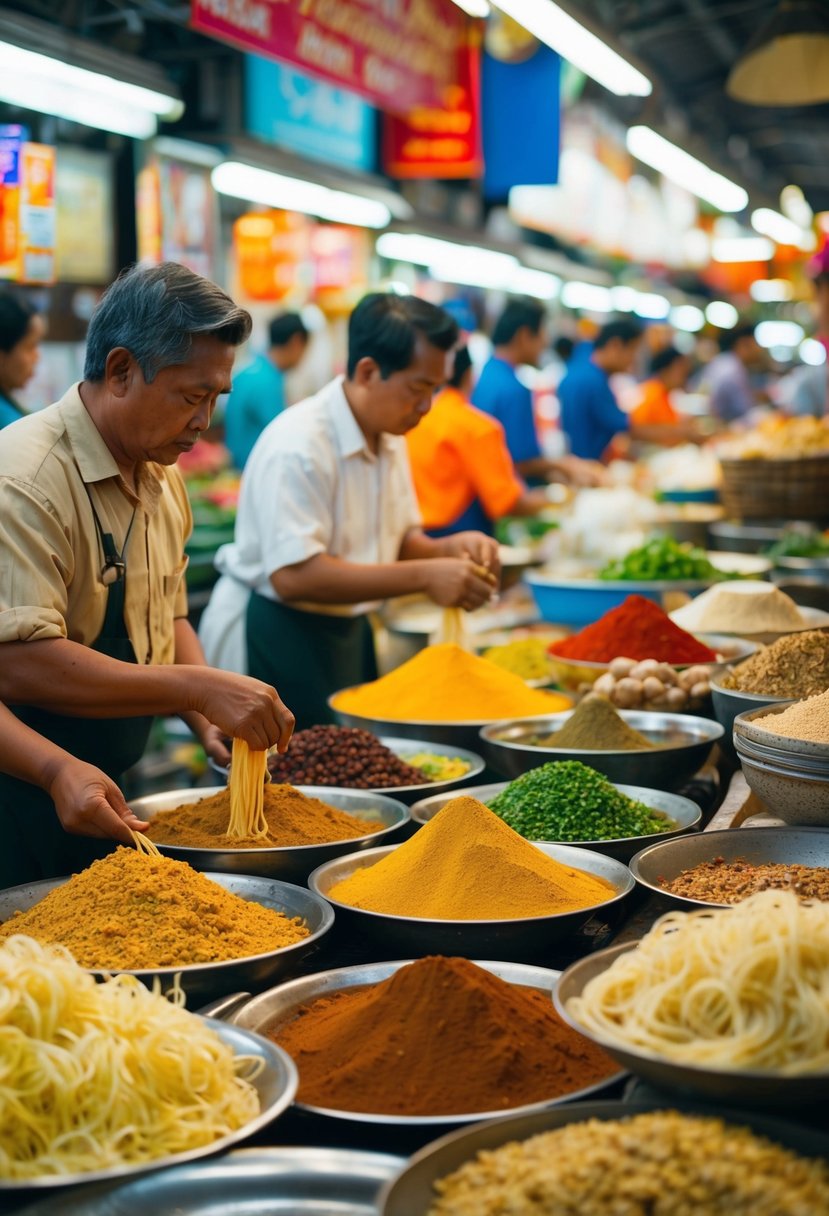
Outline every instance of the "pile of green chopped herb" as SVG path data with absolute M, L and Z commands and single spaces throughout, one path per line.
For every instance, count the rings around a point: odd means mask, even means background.
M 721 581 L 732 577 L 712 565 L 705 551 L 688 543 L 679 543 L 669 536 L 654 538 L 628 553 L 624 558 L 612 560 L 600 570 L 598 578 L 609 581 L 660 581 L 664 580 Z
M 526 839 L 563 842 L 626 838 L 670 831 L 676 826 L 667 816 L 627 797 L 596 771 L 576 760 L 548 763 L 530 771 L 512 782 L 487 804 L 501 819 Z

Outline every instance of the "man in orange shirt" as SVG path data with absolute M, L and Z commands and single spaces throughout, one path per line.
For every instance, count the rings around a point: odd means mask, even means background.
M 455 354 L 454 369 L 446 388 L 436 395 L 429 413 L 406 436 L 413 478 L 424 527 L 432 535 L 445 535 L 472 529 L 491 533 L 494 521 L 506 515 L 533 516 L 550 502 L 544 489 L 529 489 L 517 474 L 501 423 L 471 404 L 469 398 L 472 385 L 472 365 L 468 350 L 462 347 Z M 568 478 L 569 469 L 562 467 L 562 479 Z
M 664 446 L 673 446 L 689 442 L 696 443 L 705 441 L 694 420 L 682 417 L 672 402 L 671 393 L 684 387 L 692 371 L 692 362 L 690 358 L 671 345 L 656 353 L 651 362 L 650 378 L 641 385 L 639 400 L 631 414 L 631 424 L 635 427 L 657 428 L 649 440 Z

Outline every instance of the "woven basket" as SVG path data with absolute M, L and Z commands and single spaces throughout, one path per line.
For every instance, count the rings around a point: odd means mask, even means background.
M 790 459 L 725 459 L 721 461 L 722 473 L 721 500 L 728 518 L 743 520 L 772 518 L 781 519 L 822 520 L 829 517 L 829 453 Z

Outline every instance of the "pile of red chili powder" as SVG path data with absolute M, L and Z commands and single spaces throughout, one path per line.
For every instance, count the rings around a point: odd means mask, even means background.
M 294 1020 L 271 1036 L 293 1057 L 300 1073 L 298 1100 L 309 1105 L 348 1111 L 410 1116 L 447 1115 L 497 1111 L 554 1098 L 593 1084 L 617 1072 L 619 1067 L 600 1049 L 563 1023 L 555 1012 L 550 993 L 509 983 L 462 958 L 428 957 L 405 966 L 388 979 L 372 986 L 341 990 L 304 1006 Z
M 547 648 L 551 654 L 559 657 L 588 662 L 610 663 L 615 658 L 623 657 L 638 661 L 651 659 L 677 666 L 717 662 L 716 653 L 674 623 L 656 603 L 640 595 L 630 595 L 624 602 L 575 635 L 553 643 Z

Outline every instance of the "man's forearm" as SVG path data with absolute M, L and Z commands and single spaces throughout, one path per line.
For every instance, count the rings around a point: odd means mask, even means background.
M 17 719 L 4 705 L 0 705 L 0 771 L 47 790 L 60 764 L 69 759 L 68 754 Z
M 58 713 L 91 718 L 122 717 L 178 713 L 195 707 L 192 666 L 147 666 L 115 660 L 67 638 L 27 642 L 0 643 L 0 699 L 10 704 L 33 705 Z
M 320 554 L 297 566 L 285 567 L 270 577 L 279 598 L 287 604 L 299 601 L 324 604 L 351 604 L 400 596 L 424 591 L 428 582 L 423 562 L 407 561 L 379 564 L 363 564 L 350 562 L 324 554 Z

